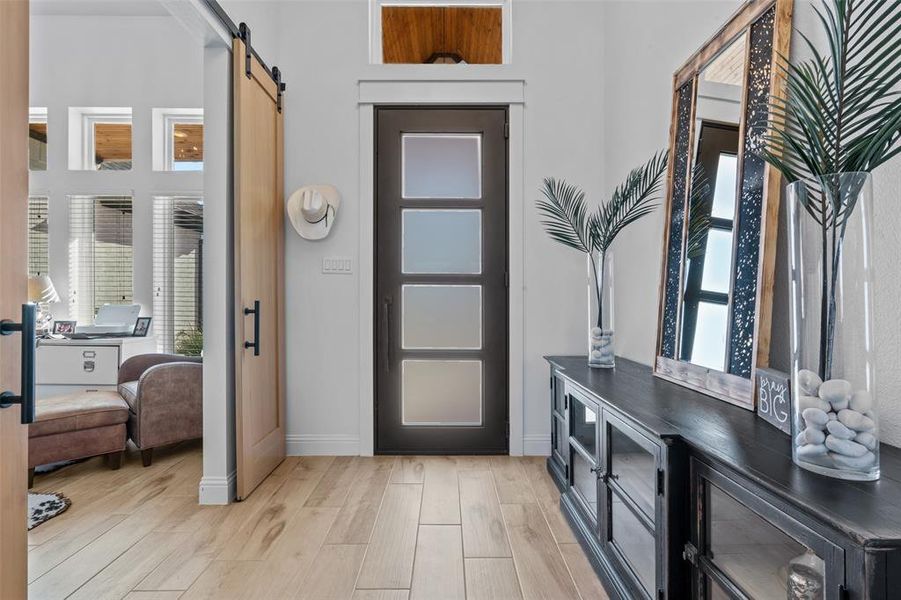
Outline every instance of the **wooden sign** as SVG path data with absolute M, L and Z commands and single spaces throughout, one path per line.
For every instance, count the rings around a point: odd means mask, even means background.
M 787 434 L 791 436 L 791 419 L 792 413 L 789 375 L 782 372 L 770 369 L 758 368 L 757 373 L 757 415 Z

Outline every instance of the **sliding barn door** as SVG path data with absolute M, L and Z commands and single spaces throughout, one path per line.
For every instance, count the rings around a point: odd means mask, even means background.
M 234 187 L 236 326 L 236 413 L 237 499 L 246 498 L 285 457 L 284 287 L 283 252 L 284 241 L 283 168 L 283 119 L 279 108 L 277 84 L 254 56 L 250 58 L 248 75 L 244 41 L 235 38 L 233 55 L 234 117 Z
M 0 0 L 0 71 L 2 78 L 0 85 L 0 319 L 19 320 L 22 304 L 27 298 L 26 249 L 26 210 L 28 190 L 28 52 L 29 8 L 26 0 Z M 26 598 L 27 542 L 26 532 L 27 426 L 21 424 L 20 406 L 0 407 L 0 599 Z M 8 390 L 20 395 L 21 337 L 17 335 L 0 336 L 0 392 Z

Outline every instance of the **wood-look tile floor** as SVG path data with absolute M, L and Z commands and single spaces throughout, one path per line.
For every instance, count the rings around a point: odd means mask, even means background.
M 121 470 L 109 472 L 97 458 L 36 478 L 36 491 L 59 491 L 73 500 L 69 511 L 29 532 L 29 597 L 33 600 L 54 600 L 58 598 L 152 600 L 215 598 L 394 600 L 421 599 L 603 599 L 607 596 L 560 512 L 557 491 L 540 457 L 290 457 L 246 501 L 222 507 L 199 506 L 196 499 L 201 467 L 201 445 L 193 443 L 156 451 L 152 467 L 142 469 L 138 453 L 129 453 Z

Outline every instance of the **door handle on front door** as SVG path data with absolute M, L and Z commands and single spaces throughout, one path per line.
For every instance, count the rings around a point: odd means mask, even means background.
M 0 335 L 10 335 L 17 332 L 21 332 L 21 367 L 20 396 L 10 391 L 0 392 L 0 408 L 6 408 L 15 404 L 21 404 L 21 424 L 26 425 L 33 422 L 35 417 L 35 366 L 36 324 L 36 305 L 32 303 L 22 304 L 22 315 L 20 324 L 9 320 L 0 320 Z
M 392 300 L 391 296 L 385 296 L 383 302 L 383 322 L 384 332 L 383 336 L 385 341 L 385 352 L 384 356 L 385 372 L 389 374 L 391 370 L 392 348 L 391 314 Z
M 244 349 L 253 348 L 253 352 L 254 356 L 259 356 L 260 352 L 260 301 L 255 299 L 253 308 L 244 307 L 244 315 L 254 315 L 254 335 L 253 342 L 244 341 Z

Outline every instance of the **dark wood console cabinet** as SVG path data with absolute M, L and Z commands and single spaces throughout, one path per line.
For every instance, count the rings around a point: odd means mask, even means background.
M 550 357 L 551 452 L 546 465 L 561 492 L 561 507 L 612 599 L 659 600 L 749 598 L 766 600 L 786 598 L 791 561 L 825 572 L 821 598 L 828 600 L 901 598 L 901 450 L 882 444 L 882 480 L 872 483 L 838 481 L 805 471 L 792 463 L 789 438 L 750 412 L 653 377 L 650 368 L 618 357 L 616 370 L 588 369 L 585 357 Z

